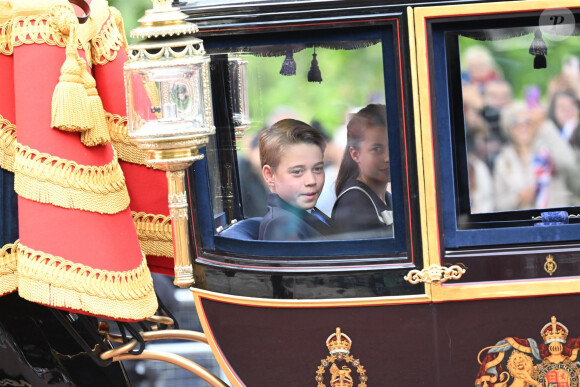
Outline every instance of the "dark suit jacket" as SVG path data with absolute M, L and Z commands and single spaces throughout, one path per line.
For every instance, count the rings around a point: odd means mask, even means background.
M 268 197 L 268 212 L 263 218 L 260 225 L 259 236 L 259 240 L 294 241 L 317 240 L 324 240 L 331 236 L 333 232 L 330 218 L 316 208 L 312 210 L 321 216 L 325 220 L 326 224 L 318 218 L 304 210 L 299 209 L 285 202 L 276 194 L 271 193 Z

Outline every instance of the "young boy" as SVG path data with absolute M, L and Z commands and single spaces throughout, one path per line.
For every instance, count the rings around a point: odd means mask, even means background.
M 323 155 L 325 148 L 325 141 L 319 132 L 310 126 L 300 121 L 291 119 L 283 119 L 261 133 L 259 140 L 259 149 L 263 176 L 271 192 L 268 198 L 268 211 L 260 224 L 259 239 L 264 240 L 294 241 L 324 239 L 332 234 L 331 221 L 325 214 L 315 208 L 316 203 L 324 185 L 324 168 Z

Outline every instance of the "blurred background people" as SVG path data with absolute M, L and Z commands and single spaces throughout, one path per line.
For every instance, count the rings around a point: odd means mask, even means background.
M 549 100 L 553 99 L 553 95 L 560 91 L 566 91 L 573 95 L 578 99 L 580 99 L 580 57 L 572 55 L 563 58 L 561 72 L 548 83 L 548 98 Z
M 500 127 L 509 141 L 496 158 L 493 171 L 496 211 L 507 211 L 524 209 L 568 206 L 570 202 L 570 192 L 566 185 L 566 178 L 574 162 L 574 155 L 571 148 L 559 135 L 550 121 L 545 121 L 538 125 L 531 111 L 525 103 L 517 101 L 506 107 L 502 110 L 500 118 Z
M 503 78 L 502 72 L 495 60 L 489 49 L 481 45 L 473 45 L 465 50 L 463 55 L 462 66 L 464 69 L 462 76 L 464 81 L 477 86 L 480 93 L 483 93 L 486 84 L 490 81 Z
M 560 132 L 562 138 L 569 142 L 580 124 L 580 102 L 576 96 L 568 91 L 557 91 L 552 98 L 549 110 L 549 116 Z
M 248 137 L 244 148 L 244 152 L 238 156 L 238 167 L 243 208 L 243 213 L 246 218 L 255 217 L 261 217 L 266 214 L 267 210 L 266 204 L 269 191 L 262 176 L 262 170 L 260 160 L 258 142 L 260 131 Z

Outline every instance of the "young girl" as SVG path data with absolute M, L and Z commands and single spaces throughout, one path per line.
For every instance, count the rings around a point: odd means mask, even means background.
M 353 115 L 347 126 L 347 144 L 343 157 L 336 182 L 337 200 L 334 205 L 332 216 L 338 233 L 348 234 L 349 238 L 368 238 L 389 237 L 393 236 L 391 197 L 387 190 L 387 186 L 390 180 L 390 170 L 385 105 L 370 104 Z

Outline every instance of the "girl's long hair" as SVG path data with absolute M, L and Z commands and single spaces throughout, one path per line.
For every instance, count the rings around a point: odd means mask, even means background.
M 363 108 L 353 115 L 347 125 L 347 142 L 337 177 L 335 189 L 337 196 L 341 193 L 348 181 L 352 179 L 356 179 L 359 175 L 359 171 L 358 164 L 352 158 L 350 154 L 350 146 L 358 150 L 361 142 L 364 140 L 364 133 L 367 127 L 387 127 L 386 116 L 386 106 L 382 104 L 370 104 Z

